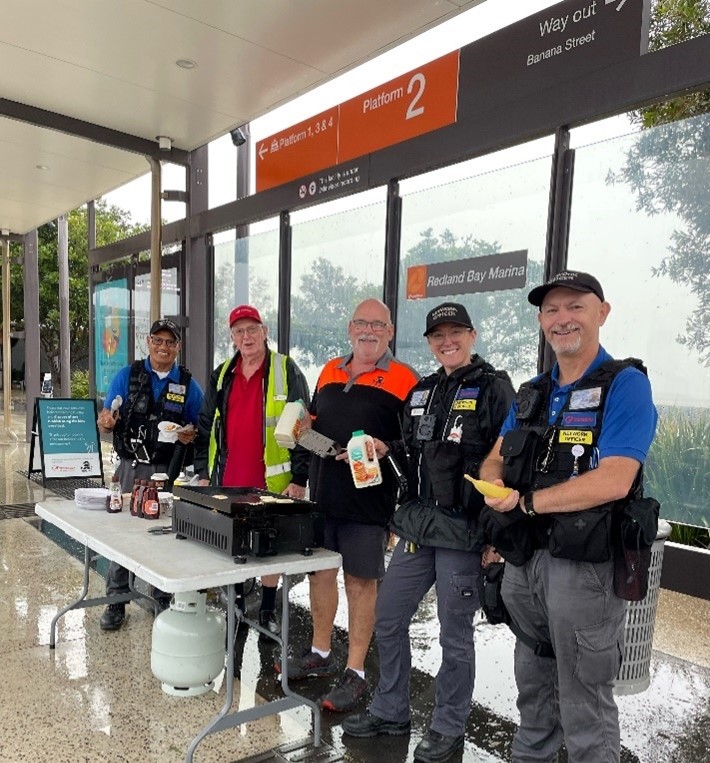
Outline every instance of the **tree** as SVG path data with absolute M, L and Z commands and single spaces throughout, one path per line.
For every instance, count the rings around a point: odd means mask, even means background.
M 352 315 L 356 306 L 363 300 L 372 297 L 382 298 L 382 286 L 345 275 L 342 267 L 336 265 L 321 256 L 313 262 L 310 273 L 301 276 L 300 288 L 292 295 L 291 318 L 291 348 L 297 348 L 309 363 L 318 366 L 322 365 L 330 359 L 349 352 L 349 344 L 344 327 Z
M 626 163 L 620 172 L 609 176 L 608 182 L 624 181 L 631 187 L 637 198 L 636 207 L 650 215 L 662 213 L 675 213 L 685 225 L 673 232 L 667 255 L 652 272 L 654 276 L 670 278 L 673 282 L 687 286 L 699 301 L 686 321 L 685 333 L 676 338 L 679 343 L 698 353 L 700 362 L 710 367 L 710 187 L 709 178 L 710 136 L 710 90 L 706 89 L 652 106 L 635 113 L 631 118 L 645 130 L 628 153 Z M 657 0 L 653 9 L 650 30 L 650 50 L 657 50 L 710 32 L 710 0 Z
M 710 33 L 710 0 L 654 0 L 649 23 L 649 51 L 653 52 Z M 643 109 L 632 114 L 632 121 L 640 124 L 644 129 L 707 113 L 710 109 L 710 90 L 705 89 L 697 92 L 672 99 Z
M 88 236 L 88 212 L 86 206 L 68 213 L 68 235 L 70 354 L 72 366 L 87 364 L 90 352 L 89 334 Z M 59 369 L 59 291 L 57 221 L 53 221 L 38 228 L 39 305 L 41 350 L 50 361 L 53 373 L 58 381 Z M 99 200 L 96 204 L 96 234 L 97 246 L 102 246 L 146 230 L 147 226 L 132 224 L 129 212 Z M 11 272 L 11 310 L 13 329 L 24 330 L 24 272 L 16 265 Z

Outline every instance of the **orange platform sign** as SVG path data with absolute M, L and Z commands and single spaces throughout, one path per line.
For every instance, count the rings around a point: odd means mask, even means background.
M 262 191 L 351 160 L 455 122 L 457 110 L 459 62 L 459 51 L 454 51 L 341 104 L 258 142 L 256 146 L 256 191 Z
M 337 164 L 338 138 L 338 108 L 337 106 L 292 126 L 257 143 L 256 148 L 256 191 L 261 191 L 290 181 L 321 169 Z
M 340 105 L 340 129 L 338 161 L 344 162 L 456 122 L 459 61 L 459 52 L 455 51 L 375 88 Z

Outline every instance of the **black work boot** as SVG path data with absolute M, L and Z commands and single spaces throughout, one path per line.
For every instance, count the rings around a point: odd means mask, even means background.
M 270 610 L 261 610 L 259 613 L 259 625 L 267 630 L 271 635 L 280 636 L 281 632 L 281 627 L 278 619 L 274 611 Z M 263 642 L 271 642 L 274 640 L 262 633 L 259 637 Z
M 107 606 L 100 619 L 100 627 L 102 630 L 113 631 L 120 629 L 125 619 L 125 603 L 112 603 Z

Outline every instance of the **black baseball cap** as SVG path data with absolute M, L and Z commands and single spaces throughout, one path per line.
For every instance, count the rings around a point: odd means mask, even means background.
M 171 332 L 178 341 L 182 340 L 180 330 L 176 323 L 168 319 L 159 319 L 153 323 L 150 329 L 150 335 L 154 335 L 160 331 L 165 330 Z
M 427 314 L 426 323 L 426 330 L 423 335 L 426 336 L 436 327 L 441 324 L 447 323 L 451 323 L 460 325 L 470 329 L 474 328 L 470 317 L 465 307 L 461 303 L 445 302 L 434 308 Z
M 544 298 L 549 291 L 558 287 L 563 287 L 586 293 L 594 293 L 603 303 L 605 300 L 603 290 L 598 280 L 593 276 L 584 272 L 567 270 L 560 272 L 554 276 L 544 284 L 532 289 L 528 295 L 528 300 L 533 306 L 541 307 Z

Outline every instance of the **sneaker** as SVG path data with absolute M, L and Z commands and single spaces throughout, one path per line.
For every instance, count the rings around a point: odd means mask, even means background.
M 364 738 L 374 737 L 380 735 L 387 735 L 396 736 L 409 734 L 411 730 L 411 726 L 410 721 L 398 722 L 385 720 L 373 714 L 369 710 L 362 713 L 352 715 L 344 719 L 342 726 L 344 732 L 350 736 Z
M 117 603 L 113 604 L 109 604 L 106 608 L 100 619 L 100 628 L 103 630 L 112 631 L 120 629 L 125 619 L 125 603 Z
M 335 675 L 337 671 L 335 663 L 333 659 L 332 654 L 325 658 L 308 648 L 302 656 L 288 659 L 288 676 L 289 680 L 300 680 L 311 677 L 329 677 Z M 274 666 L 277 673 L 282 673 L 280 661 Z
M 351 669 L 347 668 L 343 673 L 337 686 L 322 698 L 320 703 L 322 708 L 337 712 L 346 712 L 353 709 L 366 692 L 367 688 L 367 682 Z
M 266 610 L 259 611 L 259 625 L 267 630 L 271 634 L 275 636 L 281 636 L 281 627 L 277 617 L 274 611 Z M 262 641 L 267 642 L 274 642 L 274 640 L 265 634 L 260 633 L 258 638 Z

